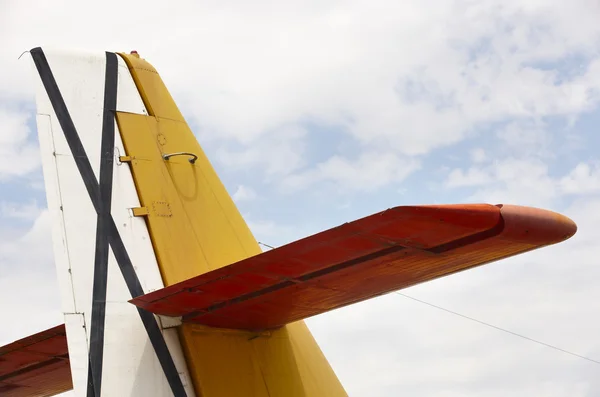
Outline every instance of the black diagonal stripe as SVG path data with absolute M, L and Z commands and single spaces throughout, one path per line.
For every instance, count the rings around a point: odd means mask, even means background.
M 68 144 L 88 193 L 96 211 L 99 216 L 102 212 L 101 198 L 99 186 L 88 158 L 53 75 L 42 49 L 38 47 L 31 50 L 30 52 Z M 170 353 L 154 316 L 150 313 L 138 308 L 140 316 L 173 393 L 175 397 L 187 396 Z M 109 244 L 112 249 L 124 279 L 130 292 L 133 297 L 144 294 L 141 285 L 119 233 L 113 218 L 109 213 L 107 217 L 107 224 L 104 225 Z
M 97 222 L 94 273 L 92 299 L 92 307 L 90 337 L 88 381 L 87 397 L 100 397 L 102 378 L 107 286 L 109 246 L 107 231 L 111 211 L 113 172 L 113 156 L 115 136 L 114 120 L 117 102 L 118 66 L 116 54 L 106 52 L 106 64 L 104 98 L 99 180 L 99 212 L 97 216 Z

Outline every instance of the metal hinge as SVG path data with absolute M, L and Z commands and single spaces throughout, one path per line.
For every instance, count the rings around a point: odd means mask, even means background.
M 132 208 L 133 216 L 145 216 L 149 215 L 149 209 L 146 207 L 135 207 L 137 208 Z

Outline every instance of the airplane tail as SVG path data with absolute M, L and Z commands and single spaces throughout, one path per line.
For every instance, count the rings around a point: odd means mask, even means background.
M 164 287 L 148 229 L 143 218 L 135 217 L 132 212 L 141 206 L 130 168 L 119 160 L 119 154 L 126 154 L 115 115 L 120 113 L 150 117 L 125 61 L 115 53 L 98 53 L 84 54 L 42 50 L 36 47 L 31 53 L 39 78 L 36 91 L 37 123 L 48 206 L 53 218 L 53 242 L 74 387 L 76 394 L 96 397 L 114 395 L 145 395 L 149 396 L 180 395 L 194 396 L 194 392 L 176 329 L 164 329 L 157 318 L 148 312 L 131 308 L 126 301 L 140 294 Z
M 251 341 L 252 335 L 246 332 L 232 333 L 217 329 L 203 329 L 152 314 L 127 302 L 131 299 L 260 253 L 260 248 L 192 133 L 156 70 L 136 54 L 99 53 L 83 54 L 35 48 L 31 53 L 39 79 L 36 92 L 37 120 L 49 210 L 53 217 L 53 238 L 74 388 L 77 394 L 96 397 L 121 395 L 148 396 L 318 395 L 310 390 L 328 390 L 328 396 L 346 395 L 305 325 L 297 324 Z
M 155 69 L 136 53 L 72 53 L 36 48 L 30 51 L 39 77 L 36 94 L 38 130 L 49 210 L 53 218 L 53 242 L 65 324 L 0 348 L 0 392 L 9 397 L 50 396 L 73 387 L 77 396 L 176 396 L 331 397 L 347 395 L 302 319 L 403 288 L 562 241 L 576 233 L 576 225 L 564 216 L 544 210 L 506 205 L 482 204 L 396 207 L 340 226 L 263 253 Z

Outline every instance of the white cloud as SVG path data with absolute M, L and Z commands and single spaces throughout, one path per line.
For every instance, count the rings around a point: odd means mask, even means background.
M 224 165 L 234 170 L 241 170 L 250 167 L 260 171 L 269 179 L 276 177 L 282 177 L 298 169 L 304 165 L 305 142 L 306 130 L 296 127 L 290 128 L 282 128 L 272 135 L 258 140 L 255 145 L 245 148 L 232 150 L 227 148 L 222 148 L 216 152 L 216 158 Z
M 31 102 L 33 76 L 25 57 L 16 61 L 21 51 L 40 45 L 123 51 L 135 49 L 156 66 L 201 139 L 222 148 L 210 156 L 232 171 L 253 172 L 290 190 L 331 185 L 344 192 L 353 212 L 361 215 L 367 201 L 376 201 L 375 190 L 401 182 L 421 165 L 419 155 L 483 134 L 501 142 L 471 151 L 473 164 L 450 170 L 444 187 L 474 189 L 468 200 L 512 203 L 557 207 L 562 199 L 581 199 L 568 211 L 580 225 L 579 233 L 568 243 L 417 287 L 410 293 L 487 321 L 600 359 L 597 287 L 598 202 L 584 195 L 599 192 L 598 166 L 585 160 L 572 170 L 564 169 L 557 154 L 569 148 L 557 147 L 547 128 L 548 118 L 563 117 L 572 124 L 585 112 L 597 110 L 600 93 L 600 7 L 596 1 L 514 0 L 399 2 L 383 1 L 241 2 L 212 4 L 184 0 L 175 8 L 162 1 L 91 3 L 63 0 L 54 3 L 5 1 L 0 20 L 0 179 L 27 178 L 40 166 L 36 147 L 29 143 L 28 112 L 15 110 L 14 103 Z M 592 365 L 391 295 L 321 316 L 308 322 L 351 396 L 394 396 L 402 393 L 417 396 L 597 396 L 600 385 Z M 8 341 L 52 325 L 59 303 L 52 269 L 47 212 L 42 212 L 28 234 L 17 233 L 7 225 L 0 225 L 0 286 L 1 311 L 19 319 L 18 326 L 3 329 L 0 340 Z M 253 212 L 248 223 L 259 239 L 275 246 L 315 232 L 315 221 L 330 223 L 319 215 L 298 215 L 292 227 Z M 321 144 L 318 133 L 323 125 L 340 131 L 340 141 L 358 143 L 358 153 L 349 154 L 342 146 L 324 148 L 333 155 L 313 165 L 308 149 Z M 237 201 L 252 197 L 253 186 L 238 182 Z M 27 218 L 28 208 L 10 205 L 3 212 Z M 437 190 L 436 202 L 445 202 L 449 190 Z M 582 138 L 578 131 L 570 131 L 574 140 Z M 363 202 L 352 195 L 368 193 Z M 423 168 L 424 179 L 435 176 Z M 469 159 L 469 153 L 457 153 L 459 158 Z
M 580 196 L 600 192 L 600 173 L 597 161 L 590 163 L 579 163 L 562 177 L 552 177 L 549 173 L 547 164 L 540 159 L 506 158 L 486 165 L 476 164 L 465 170 L 459 168 L 451 170 L 448 174 L 445 185 L 450 188 L 470 187 L 477 189 L 470 199 L 489 201 L 511 200 L 511 202 L 526 203 L 530 205 L 547 205 L 564 194 L 576 195 Z
M 310 169 L 289 176 L 282 182 L 283 186 L 291 190 L 295 190 L 308 187 L 319 182 L 331 182 L 345 191 L 370 191 L 393 183 L 400 182 L 409 175 L 420 167 L 419 161 L 409 158 L 401 157 L 391 153 L 365 152 L 357 159 L 353 160 L 337 156 L 332 157 Z
M 252 200 L 257 197 L 256 192 L 251 188 L 243 185 L 239 185 L 234 193 L 233 192 L 232 198 L 237 202 L 245 201 L 248 200 Z
M 42 210 L 38 205 L 37 201 L 31 201 L 27 203 L 19 202 L 21 203 L 9 202 L 0 202 L 0 216 L 7 218 L 26 220 L 32 221 L 36 219 L 39 215 Z
M 595 193 L 600 192 L 600 169 L 598 163 L 592 164 L 592 165 L 585 163 L 579 163 L 571 172 L 560 180 L 560 187 L 565 193 L 572 194 L 578 194 Z
M 485 185 L 491 182 L 491 176 L 489 171 L 480 168 L 474 167 L 470 167 L 466 172 L 461 169 L 453 169 L 449 174 L 446 183 L 447 187 L 454 188 L 459 187 L 478 186 Z
M 3 29 L 11 39 L 5 42 L 3 91 L 17 95 L 25 85 L 25 68 L 15 58 L 22 50 L 44 43 L 72 47 L 129 49 L 134 47 L 158 67 L 190 116 L 199 123 L 203 132 L 232 137 L 247 143 L 282 127 L 307 120 L 337 124 L 366 144 L 389 146 L 405 154 L 423 153 L 460 140 L 476 125 L 511 117 L 535 117 L 578 113 L 590 109 L 598 100 L 600 61 L 585 62 L 574 74 L 559 78 L 555 70 L 536 66 L 539 62 L 553 63 L 575 52 L 593 58 L 600 31 L 592 14 L 598 7 L 589 1 L 559 2 L 488 1 L 483 3 L 464 0 L 456 2 L 441 1 L 394 4 L 384 1 L 371 2 L 366 8 L 361 1 L 345 2 L 288 3 L 275 6 L 262 2 L 218 7 L 184 0 L 175 12 L 169 11 L 174 23 L 163 20 L 164 5 L 159 2 L 145 2 L 143 7 L 108 2 L 85 14 L 94 13 L 95 19 L 69 17 L 69 23 L 60 23 L 68 9 L 71 16 L 83 11 L 78 2 L 66 1 L 50 9 L 42 8 L 11 1 Z M 154 23 L 151 29 L 132 29 L 132 25 Z M 103 21 L 110 17 L 112 29 L 106 31 Z M 52 31 L 45 28 L 45 21 L 55 21 Z M 101 33 L 71 34 L 75 31 Z M 109 11 L 119 7 L 118 14 Z
M 486 159 L 486 154 L 484 149 L 480 148 L 477 148 L 471 151 L 471 158 L 473 162 L 477 163 L 481 163 L 485 161 Z
M 63 321 L 60 309 L 59 292 L 53 263 L 52 246 L 50 236 L 50 217 L 48 211 L 42 211 L 32 223 L 31 228 L 24 233 L 12 228 L 6 222 L 0 225 L 0 231 L 2 238 L 0 245 L 0 311 L 3 317 L 12 319 L 10 327 L 4 327 L 0 335 L 0 345 L 5 344 L 42 330 L 59 324 Z
M 512 122 L 497 131 L 496 135 L 500 140 L 500 149 L 504 149 L 513 153 L 516 152 L 523 155 L 545 156 L 552 155 L 548 153 L 549 147 L 552 143 L 550 135 L 541 121 L 531 121 L 529 122 Z
M 27 124 L 30 114 L 21 111 L 17 111 L 7 108 L 3 108 L 0 103 L 0 181 L 6 180 L 15 177 L 23 176 L 37 169 L 40 165 L 40 158 L 38 148 L 32 139 L 31 132 Z
M 468 320 L 391 293 L 371 301 L 338 310 L 309 320 L 309 324 L 348 389 L 358 396 L 393 396 L 400 392 L 420 396 L 482 396 L 486 397 L 543 395 L 554 396 L 596 396 L 600 388 L 595 380 L 596 364 Z M 578 234 L 568 242 L 424 284 L 402 291 L 407 294 L 520 334 L 600 361 L 600 343 L 596 338 L 600 325 L 594 315 L 600 308 L 595 281 L 600 274 L 596 259 L 600 253 L 596 240 L 600 210 L 600 200 L 585 200 L 573 205 L 567 212 L 580 225 Z M 369 377 L 368 383 L 358 374 Z M 347 360 L 349 354 L 356 359 Z
M 486 165 L 473 165 L 465 171 L 461 169 L 455 169 L 449 172 L 445 185 L 453 188 L 462 187 L 470 187 L 475 188 L 475 192 L 470 196 L 469 201 L 475 201 L 506 203 L 518 203 L 523 205 L 544 206 L 552 205 L 553 200 L 559 195 L 558 182 L 549 175 L 547 164 L 539 159 L 531 158 L 527 159 L 515 158 L 505 158 Z
M 0 269 L 11 269 L 11 273 L 26 273 L 34 269 L 44 268 L 53 263 L 52 244 L 50 233 L 50 216 L 49 211 L 45 210 L 40 212 L 29 230 L 25 233 L 21 235 L 15 235 L 9 223 L 3 228 L 2 233 L 7 235 L 0 242 Z

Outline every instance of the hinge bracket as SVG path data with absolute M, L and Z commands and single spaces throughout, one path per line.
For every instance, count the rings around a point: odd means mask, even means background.
M 149 211 L 147 207 L 135 207 L 137 208 L 132 208 L 133 215 L 136 216 L 145 216 L 149 215 Z

